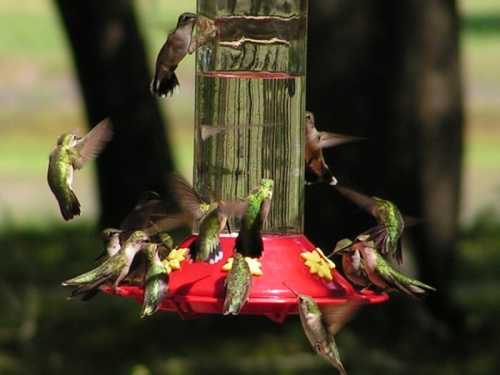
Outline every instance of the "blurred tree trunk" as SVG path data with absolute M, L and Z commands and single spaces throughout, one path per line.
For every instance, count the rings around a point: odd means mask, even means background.
M 149 93 L 150 75 L 143 41 L 139 32 L 132 0 L 101 1 L 97 0 L 76 1 L 72 0 L 55 0 L 68 35 L 89 121 L 92 126 L 109 115 L 114 126 L 114 138 L 97 161 L 99 196 L 102 211 L 100 221 L 101 226 L 117 226 L 134 205 L 141 193 L 147 189 L 165 193 L 164 178 L 165 172 L 172 170 L 173 165 L 164 130 L 162 118 L 155 100 Z
M 442 320 L 454 319 L 458 326 L 460 319 L 452 310 L 450 291 L 453 275 L 453 260 L 456 249 L 461 183 L 463 132 L 463 113 L 459 45 L 459 21 L 456 0 L 395 0 L 380 2 L 372 0 L 310 1 L 308 101 L 308 108 L 316 113 L 318 128 L 368 137 L 368 141 L 327 152 L 327 160 L 340 182 L 370 194 L 391 199 L 399 205 L 403 213 L 422 218 L 423 223 L 406 231 L 411 237 L 421 279 L 439 288 L 439 292 L 425 299 L 434 315 Z M 333 230 L 339 237 L 358 234 L 370 224 L 362 213 L 352 214 L 353 207 L 338 197 L 334 189 L 319 186 L 306 189 L 306 231 L 316 244 L 329 248 L 337 239 L 328 234 Z M 318 210 L 320 202 L 327 209 Z

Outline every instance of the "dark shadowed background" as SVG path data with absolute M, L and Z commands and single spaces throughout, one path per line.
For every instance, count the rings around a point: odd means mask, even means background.
M 295 316 L 281 326 L 259 317 L 208 317 L 186 322 L 171 314 L 158 314 L 147 320 L 139 320 L 139 306 L 130 300 L 101 296 L 87 304 L 66 300 L 67 291 L 58 286 L 61 281 L 90 267 L 101 249 L 97 228 L 119 223 L 143 190 L 152 189 L 169 194 L 162 177 L 170 169 L 191 177 L 193 149 L 194 87 L 193 57 L 188 57 L 177 70 L 183 87 L 168 101 L 153 99 L 147 92 L 156 52 L 181 12 L 195 10 L 195 1 L 139 0 L 134 1 L 4 0 L 0 3 L 0 246 L 3 256 L 0 266 L 0 374 L 110 373 L 115 374 L 265 373 L 274 374 L 333 373 L 333 368 L 313 354 Z M 339 180 L 366 193 L 394 200 L 404 213 L 423 219 L 421 224 L 407 231 L 405 270 L 438 287 L 439 292 L 419 302 L 396 295 L 385 305 L 365 307 L 337 338 L 349 374 L 495 374 L 500 356 L 496 339 L 500 333 L 499 273 L 500 261 L 500 53 L 500 2 L 493 0 L 334 0 L 311 0 L 309 38 L 307 108 L 315 112 L 318 128 L 367 137 L 364 143 L 340 147 L 325 154 Z M 45 180 L 48 155 L 60 133 L 78 128 L 84 129 L 110 114 L 117 134 L 97 164 L 78 173 L 75 185 L 85 215 L 69 223 L 63 223 Z M 327 250 L 340 238 L 355 235 L 368 219 L 327 186 L 312 186 L 306 192 L 306 233 L 316 243 Z

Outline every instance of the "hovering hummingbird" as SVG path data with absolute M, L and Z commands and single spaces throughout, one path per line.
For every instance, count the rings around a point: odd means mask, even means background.
M 169 34 L 157 57 L 156 64 L 156 71 L 150 87 L 152 94 L 160 97 L 164 97 L 172 93 L 175 87 L 179 85 L 175 71 L 178 65 L 188 52 L 189 47 L 192 39 L 193 28 L 196 22 L 197 18 L 196 14 L 186 12 L 179 16 L 177 25 L 175 30 Z
M 378 225 L 363 233 L 368 234 L 375 242 L 376 247 L 383 256 L 392 255 L 400 265 L 403 259 L 402 250 L 401 236 L 405 226 L 405 220 L 397 207 L 393 202 L 376 197 L 370 197 L 342 186 L 336 186 L 337 190 L 343 195 L 368 212 L 376 219 Z
M 430 286 L 419 281 L 406 276 L 392 267 L 388 262 L 376 249 L 376 244 L 372 241 L 366 241 L 357 239 L 356 244 L 337 252 L 337 253 L 352 252 L 355 245 L 361 255 L 364 268 L 369 279 L 376 286 L 385 290 L 397 290 L 413 297 L 424 294 L 428 291 L 437 291 L 434 287 Z
M 326 182 L 331 185 L 336 185 L 338 182 L 332 173 L 325 161 L 323 154 L 323 149 L 363 139 L 361 138 L 347 135 L 318 131 L 315 126 L 314 116 L 312 112 L 306 111 L 305 134 L 305 152 L 306 174 L 306 181 L 309 183 Z
M 223 309 L 223 314 L 226 315 L 232 314 L 233 315 L 238 315 L 242 307 L 244 306 L 248 299 L 252 283 L 252 275 L 248 264 L 243 255 L 235 251 L 233 257 L 232 267 L 228 275 L 225 280 L 225 297 Z
M 349 239 L 344 239 L 339 241 L 336 245 L 332 255 L 336 254 L 347 248 L 351 247 L 351 251 L 342 253 L 342 266 L 345 276 L 355 285 L 365 288 L 369 287 L 371 284 L 367 274 L 360 254 L 359 245 L 363 244 L 359 242 L 355 244 Z
M 161 261 L 158 251 L 158 245 L 154 243 L 149 243 L 144 249 L 145 254 L 147 259 L 146 272 L 144 279 L 144 296 L 141 314 L 141 318 L 153 315 L 160 307 L 168 291 L 168 273 L 166 268 Z
M 259 187 L 253 190 L 246 199 L 246 208 L 242 216 L 240 231 L 236 239 L 235 246 L 236 250 L 245 256 L 256 258 L 262 256 L 263 246 L 263 241 L 261 231 L 270 210 L 273 191 L 273 180 L 269 179 L 262 179 Z
M 191 38 L 191 43 L 188 49 L 188 53 L 191 54 L 215 37 L 217 33 L 217 27 L 214 20 L 204 16 L 198 15 L 196 20 L 197 30 L 195 37 Z
M 96 289 L 101 285 L 107 282 L 114 282 L 113 285 L 115 289 L 128 274 L 133 261 L 136 255 L 145 245 L 149 239 L 147 235 L 142 231 L 134 231 L 123 244 L 118 252 L 104 261 L 101 265 L 92 270 L 74 278 L 67 280 L 62 283 L 63 286 L 73 286 L 77 287 L 72 293 L 72 297 L 86 294 Z
M 241 201 L 213 201 L 209 202 L 198 194 L 194 189 L 186 180 L 179 176 L 172 176 L 170 182 L 183 210 L 191 214 L 195 220 L 199 220 L 199 233 L 197 239 L 191 244 L 191 257 L 197 261 L 204 261 L 212 264 L 216 263 L 222 259 L 223 255 L 219 237 L 220 232 L 226 227 L 228 217 L 234 215 L 243 210 L 245 202 Z
M 112 135 L 112 128 L 110 122 L 106 119 L 101 122 L 92 129 L 86 136 L 82 138 L 70 133 L 65 133 L 58 138 L 56 146 L 50 154 L 49 161 L 47 178 L 49 186 L 59 204 L 60 210 L 62 215 L 65 220 L 69 220 L 76 216 L 80 215 L 80 204 L 77 197 L 72 188 L 74 169 L 80 169 L 90 160 L 96 157 L 102 150 L 107 142 L 111 141 Z
M 341 361 L 340 355 L 334 337 L 335 335 L 361 306 L 361 301 L 355 299 L 343 305 L 333 306 L 321 309 L 311 296 L 299 294 L 289 287 L 288 287 L 297 297 L 299 314 L 303 329 L 305 334 L 315 351 L 321 356 L 330 362 L 342 375 L 346 375 L 347 373 Z

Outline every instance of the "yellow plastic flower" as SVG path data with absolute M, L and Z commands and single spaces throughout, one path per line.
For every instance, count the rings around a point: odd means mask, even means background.
M 326 279 L 331 281 L 333 278 L 331 270 L 335 268 L 335 264 L 328 258 L 324 254 L 321 249 L 317 248 L 311 251 L 301 253 L 301 257 L 305 260 L 305 264 L 309 269 L 310 273 L 318 275 L 318 277 Z
M 251 273 L 254 276 L 259 276 L 263 275 L 262 269 L 261 268 L 262 266 L 259 260 L 255 258 L 245 257 L 246 262 L 249 266 Z M 230 258 L 228 258 L 226 262 L 222 268 L 222 270 L 228 272 L 232 269 L 233 259 L 231 256 Z
M 169 254 L 166 259 L 163 260 L 163 263 L 166 268 L 168 273 L 172 272 L 173 270 L 177 270 L 181 268 L 181 262 L 185 260 L 187 255 L 189 251 L 189 249 L 185 248 L 181 248 L 177 249 L 173 249 Z

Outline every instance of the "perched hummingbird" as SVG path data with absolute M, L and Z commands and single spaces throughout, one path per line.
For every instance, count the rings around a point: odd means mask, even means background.
M 169 210 L 165 203 L 157 193 L 150 191 L 143 193 L 131 212 L 127 215 L 121 223 L 119 229 L 109 228 L 102 230 L 102 236 L 107 250 L 96 259 L 100 259 L 107 255 L 109 257 L 115 254 L 121 248 L 121 244 L 136 230 L 141 230 L 151 237 L 161 232 L 172 229 L 179 226 L 186 221 L 185 214 L 182 218 L 179 214 L 169 214 Z
M 70 133 L 65 133 L 58 138 L 57 145 L 50 154 L 49 161 L 47 178 L 49 186 L 59 204 L 60 210 L 62 215 L 65 220 L 69 220 L 76 216 L 80 215 L 80 204 L 77 197 L 72 188 L 74 169 L 80 169 L 90 160 L 96 157 L 102 150 L 107 142 L 111 140 L 112 136 L 112 128 L 110 122 L 106 119 L 101 122 L 92 129 L 86 136 L 82 138 Z
M 141 314 L 141 318 L 153 315 L 158 310 L 167 294 L 168 290 L 168 273 L 166 268 L 161 261 L 158 251 L 158 245 L 150 242 L 144 249 L 145 254 L 147 259 L 146 272 L 144 279 L 144 296 Z
M 156 71 L 150 87 L 152 94 L 162 97 L 172 93 L 175 87 L 179 85 L 175 71 L 178 65 L 188 52 L 189 47 L 191 43 L 193 30 L 197 17 L 195 14 L 186 12 L 179 16 L 177 25 L 175 30 L 169 34 L 166 41 L 159 52 L 156 62 Z
M 128 283 L 128 284 L 144 286 L 144 282 L 148 268 L 149 261 L 148 258 L 148 254 L 145 249 L 136 255 L 130 268 L 130 271 L 124 281 Z M 164 260 L 170 253 L 174 247 L 174 242 L 171 236 L 166 232 L 160 232 L 150 236 L 149 237 L 149 242 L 155 245 L 160 261 Z
M 123 244 L 119 251 L 115 254 L 107 259 L 100 265 L 94 269 L 81 275 L 63 282 L 62 286 L 74 286 L 78 288 L 72 292 L 72 297 L 84 295 L 97 288 L 104 283 L 109 282 L 114 282 L 115 289 L 128 274 L 133 261 L 136 255 L 145 245 L 149 239 L 147 235 L 142 231 L 134 231 Z
M 405 226 L 405 219 L 395 204 L 390 201 L 375 197 L 370 197 L 342 186 L 336 186 L 337 190 L 343 195 L 368 212 L 376 219 L 378 225 L 368 230 L 364 233 L 369 235 L 375 241 L 375 245 L 382 255 L 392 255 L 400 265 L 403 259 L 402 250 L 401 236 Z
M 413 297 L 424 294 L 428 291 L 437 291 L 434 287 L 430 286 L 419 281 L 406 276 L 393 268 L 388 262 L 376 249 L 376 244 L 372 241 L 367 241 L 357 240 L 356 249 L 358 249 L 361 255 L 364 268 L 369 279 L 373 284 L 382 289 L 387 290 L 397 290 Z M 339 251 L 341 253 L 346 252 L 352 252 L 354 244 L 349 248 Z
M 186 180 L 179 176 L 172 176 L 171 183 L 180 205 L 182 209 L 191 214 L 195 220 L 199 220 L 199 233 L 197 239 L 191 244 L 191 258 L 197 261 L 206 261 L 212 264 L 216 263 L 222 259 L 223 255 L 222 249 L 220 243 L 219 235 L 226 225 L 228 217 L 236 214 L 244 209 L 245 202 L 241 201 L 213 201 L 209 203 L 198 193 L 190 185 Z
M 110 257 L 116 254 L 120 250 L 121 246 L 120 235 L 123 231 L 119 229 L 111 228 L 106 228 L 101 232 L 103 240 L 105 244 L 106 249 L 106 253 L 102 255 Z
M 241 309 L 245 304 L 247 302 L 252 283 L 252 275 L 248 264 L 243 255 L 235 251 L 233 257 L 232 267 L 225 281 L 225 297 L 223 311 L 223 315 L 238 315 Z
M 305 134 L 305 152 L 306 174 L 306 181 L 309 183 L 326 182 L 331 185 L 335 185 L 339 182 L 333 175 L 325 161 L 323 154 L 323 149 L 340 145 L 346 143 L 361 140 L 362 138 L 339 134 L 320 131 L 316 130 L 314 116 L 312 112 L 306 111 Z
M 161 232 L 157 234 L 157 236 L 159 240 L 159 244 L 160 244 L 163 249 L 164 247 L 165 256 L 161 256 L 161 252 L 159 252 L 160 256 L 160 258 L 165 258 L 170 252 L 174 247 L 174 241 L 170 234 L 166 232 Z
M 246 199 L 246 208 L 242 216 L 240 231 L 236 239 L 235 246 L 236 250 L 245 256 L 256 258 L 262 256 L 263 246 L 263 241 L 261 231 L 269 213 L 273 191 L 273 180 L 269 179 L 262 179 L 259 187 L 252 191 Z
M 365 288 L 369 287 L 371 284 L 364 267 L 363 261 L 360 254 L 359 247 L 359 242 L 354 244 L 350 239 L 343 239 L 337 243 L 332 254 L 333 255 L 345 249 L 350 248 L 351 251 L 342 253 L 342 266 L 345 276 L 355 285 Z
M 341 361 L 339 352 L 334 337 L 335 334 L 344 326 L 347 321 L 361 305 L 360 301 L 354 300 L 343 305 L 337 306 L 332 306 L 325 311 L 319 308 L 318 304 L 309 296 L 298 294 L 291 289 L 298 299 L 298 309 L 300 318 L 304 332 L 309 341 L 316 352 L 331 363 L 342 375 L 346 375 L 347 373 Z

